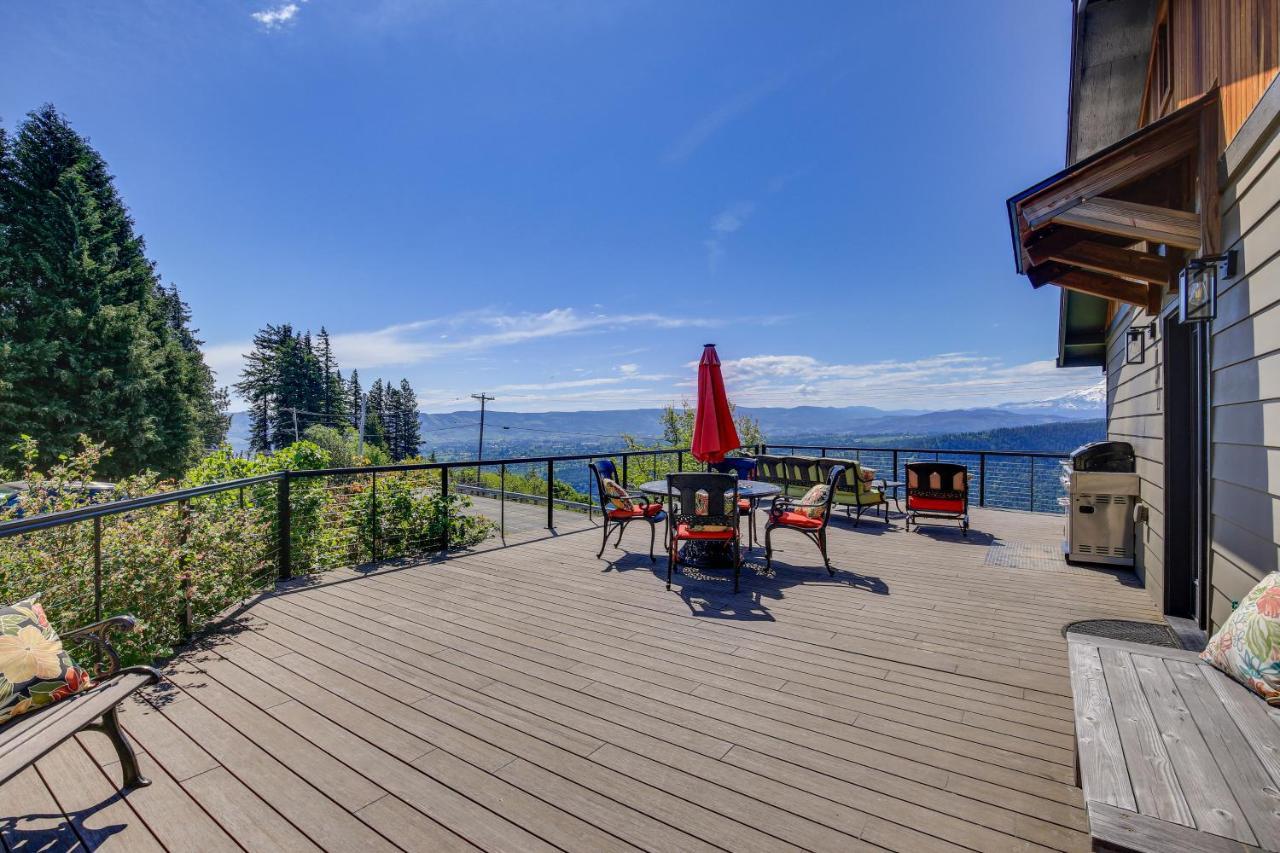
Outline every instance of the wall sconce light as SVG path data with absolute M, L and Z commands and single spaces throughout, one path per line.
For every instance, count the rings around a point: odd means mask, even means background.
M 1156 336 L 1156 323 L 1153 321 L 1145 326 L 1131 326 L 1126 332 L 1126 364 L 1137 365 L 1144 363 L 1148 335 L 1153 341 Z
M 1236 251 L 1221 255 L 1191 259 L 1179 274 L 1179 320 L 1183 323 L 1197 323 L 1210 321 L 1216 317 L 1216 293 L 1219 281 L 1233 277 L 1236 273 Z

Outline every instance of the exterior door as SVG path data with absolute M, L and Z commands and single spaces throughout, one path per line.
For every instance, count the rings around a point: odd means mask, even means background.
M 1171 615 L 1192 619 L 1203 628 L 1206 624 L 1207 581 L 1208 487 L 1208 436 L 1207 335 L 1204 326 L 1179 324 L 1176 315 L 1163 319 L 1163 365 L 1165 481 L 1164 497 L 1165 612 Z

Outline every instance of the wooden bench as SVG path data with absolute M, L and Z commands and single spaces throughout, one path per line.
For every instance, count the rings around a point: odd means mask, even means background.
M 148 785 L 150 781 L 141 776 L 133 749 L 119 725 L 117 710 L 119 703 L 141 687 L 158 682 L 161 674 L 150 667 L 140 666 L 121 668 L 118 654 L 109 641 L 109 633 L 114 630 L 135 631 L 137 623 L 132 616 L 117 616 L 62 635 L 63 643 L 88 642 L 97 646 L 106 657 L 106 664 L 94 677 L 98 683 L 91 689 L 66 698 L 41 710 L 22 715 L 0 728 L 0 785 L 81 731 L 101 731 L 110 739 L 118 754 L 123 772 L 124 788 Z
M 1205 851 L 1280 850 L 1280 713 L 1241 685 L 1199 659 L 1194 652 L 1070 634 L 1068 640 L 1078 748 L 1077 767 L 1096 850 L 1173 851 Z

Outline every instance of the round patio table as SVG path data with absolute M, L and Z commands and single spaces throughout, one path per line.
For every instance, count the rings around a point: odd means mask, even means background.
M 690 541 L 681 548 L 681 558 L 684 563 L 700 568 L 733 568 L 732 549 L 729 545 L 720 542 Z M 781 485 L 751 480 L 738 480 L 738 497 L 752 500 L 754 506 L 756 501 L 782 493 Z M 678 496 L 668 491 L 667 480 L 654 480 L 642 484 L 639 488 L 645 494 L 662 497 L 673 498 Z

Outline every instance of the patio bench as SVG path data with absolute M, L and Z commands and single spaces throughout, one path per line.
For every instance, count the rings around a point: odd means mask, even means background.
M 1170 851 L 1280 851 L 1280 712 L 1190 651 L 1144 645 L 1071 633 L 1067 635 L 1076 727 L 1078 780 L 1082 787 L 1095 850 Z
M 107 665 L 95 679 L 99 682 L 87 691 L 70 696 L 40 710 L 21 715 L 0 728 L 0 784 L 4 783 L 81 731 L 100 731 L 110 739 L 120 760 L 125 788 L 148 785 L 151 781 L 141 776 L 133 749 L 119 725 L 117 711 L 119 703 L 142 687 L 159 681 L 161 675 L 151 667 L 141 666 L 121 668 L 118 655 L 107 637 L 112 630 L 134 630 L 137 623 L 133 616 L 117 616 L 61 635 L 64 642 L 85 641 L 95 644 L 107 658 Z
M 855 518 L 856 527 L 865 511 L 880 506 L 884 512 L 884 521 L 888 522 L 887 503 L 882 490 L 875 487 L 863 474 L 863 466 L 858 460 L 831 457 L 783 456 L 761 455 L 756 457 L 760 480 L 782 486 L 786 496 L 800 498 L 813 486 L 827 483 L 831 469 L 838 467 L 844 468 L 844 475 L 838 480 L 833 503 L 844 507 L 848 515 Z

